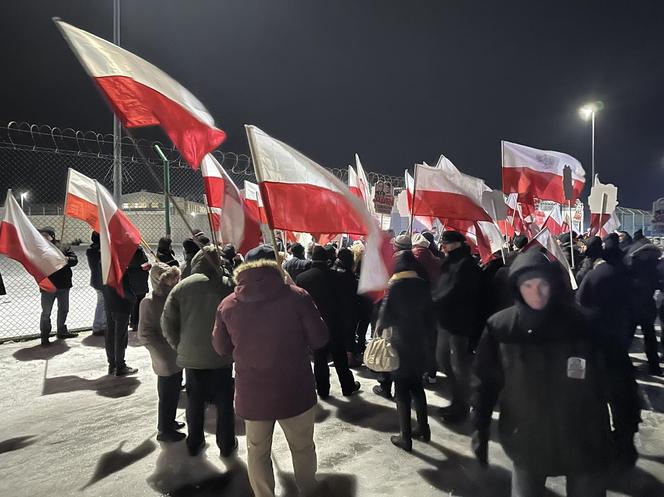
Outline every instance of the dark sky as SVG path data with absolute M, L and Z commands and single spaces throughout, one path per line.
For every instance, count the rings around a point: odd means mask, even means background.
M 541 148 L 563 151 L 580 159 L 590 176 L 590 125 L 579 118 L 576 109 L 586 101 L 603 100 L 606 106 L 597 120 L 596 167 L 603 181 L 618 184 L 621 205 L 650 208 L 654 199 L 664 194 L 664 2 L 596 0 L 538 1 L 404 0 L 124 0 L 122 4 L 122 45 L 166 71 L 195 94 L 206 106 L 229 137 L 222 149 L 247 153 L 243 123 L 255 124 L 326 166 L 344 167 L 358 151 L 367 169 L 399 175 L 416 161 L 434 162 L 442 152 L 464 172 L 485 178 L 492 187 L 500 186 L 500 139 L 505 139 Z M 0 17 L 1 119 L 111 132 L 111 114 L 49 18 L 56 16 L 104 38 L 112 39 L 112 0 L 24 0 L 4 3 Z

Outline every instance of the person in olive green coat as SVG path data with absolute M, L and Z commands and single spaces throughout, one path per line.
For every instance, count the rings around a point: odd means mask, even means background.
M 205 402 L 213 403 L 217 409 L 217 444 L 223 457 L 231 456 L 237 446 L 234 430 L 232 359 L 231 355 L 219 356 L 213 348 L 211 338 L 215 322 L 217 308 L 222 300 L 233 292 L 234 285 L 231 276 L 222 268 L 219 256 L 214 246 L 207 246 L 197 253 L 192 262 L 192 274 L 175 286 L 167 298 L 161 320 L 163 335 L 177 353 L 176 364 L 185 369 L 188 398 L 186 414 L 188 428 L 187 447 L 192 456 L 197 455 L 205 445 L 204 426 Z

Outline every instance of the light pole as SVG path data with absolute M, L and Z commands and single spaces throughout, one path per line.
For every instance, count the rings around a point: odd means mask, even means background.
M 24 210 L 24 201 L 27 197 L 29 192 L 26 191 L 26 192 L 21 193 L 20 196 L 21 210 Z
M 603 109 L 604 105 L 601 101 L 597 101 L 585 105 L 580 108 L 579 111 L 580 116 L 585 120 L 591 120 L 591 185 L 593 185 L 595 180 L 595 117 L 597 112 Z

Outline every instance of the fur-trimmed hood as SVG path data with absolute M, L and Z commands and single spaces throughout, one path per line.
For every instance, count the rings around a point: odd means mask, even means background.
M 155 262 L 152 266 L 149 273 L 150 281 L 154 294 L 164 296 L 168 295 L 174 286 L 179 282 L 181 273 L 178 267 L 159 262 Z
M 286 285 L 280 269 L 276 261 L 270 260 L 263 259 L 242 264 L 234 271 L 234 277 L 236 282 L 235 293 L 238 300 L 246 302 L 255 302 L 267 300 L 274 298 L 278 293 L 282 291 Z

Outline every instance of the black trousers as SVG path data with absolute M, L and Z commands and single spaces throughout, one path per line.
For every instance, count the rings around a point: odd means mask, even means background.
M 341 344 L 329 343 L 328 345 L 314 352 L 314 372 L 317 391 L 320 396 L 325 397 L 329 395 L 330 385 L 328 360 L 328 356 L 331 355 L 341 386 L 343 395 L 352 393 L 354 386 L 354 377 L 349 368 L 348 359 L 345 348 Z
M 364 354 L 366 347 L 367 339 L 366 341 L 366 336 L 370 322 L 369 318 L 361 319 L 358 323 L 355 333 L 356 336 L 355 349 L 353 352 L 357 354 Z
M 145 296 L 145 294 L 136 295 L 136 300 L 132 305 L 130 317 L 130 323 L 133 330 L 138 330 L 139 314 L 139 310 L 141 302 Z
M 158 376 L 157 386 L 158 394 L 158 424 L 157 429 L 161 432 L 165 432 L 174 431 L 175 420 L 179 401 L 182 382 L 182 370 L 170 376 Z
M 105 333 L 105 346 L 108 363 L 110 367 L 119 368 L 125 366 L 125 354 L 128 343 L 128 330 L 129 314 L 120 312 L 109 312 L 107 307 L 106 319 L 107 317 L 107 329 Z
M 412 432 L 411 421 L 411 400 L 415 408 L 418 427 L 421 430 L 428 426 L 428 411 L 426 397 L 422 381 L 422 377 L 418 375 L 417 377 L 399 378 L 394 378 L 396 404 L 399 420 L 401 437 L 406 440 L 410 440 Z
M 235 442 L 235 435 L 234 428 L 235 420 L 233 403 L 234 389 L 231 367 L 216 369 L 185 369 L 188 399 L 186 413 L 188 429 L 187 445 L 191 448 L 197 448 L 204 442 L 205 405 L 209 402 L 217 408 L 216 442 L 221 451 L 231 451 Z
M 638 323 L 641 327 L 644 339 L 644 347 L 649 366 L 651 370 L 656 370 L 660 368 L 660 358 L 659 354 L 657 336 L 654 323 L 655 319 L 641 319 Z M 664 339 L 664 333 L 661 338 Z

